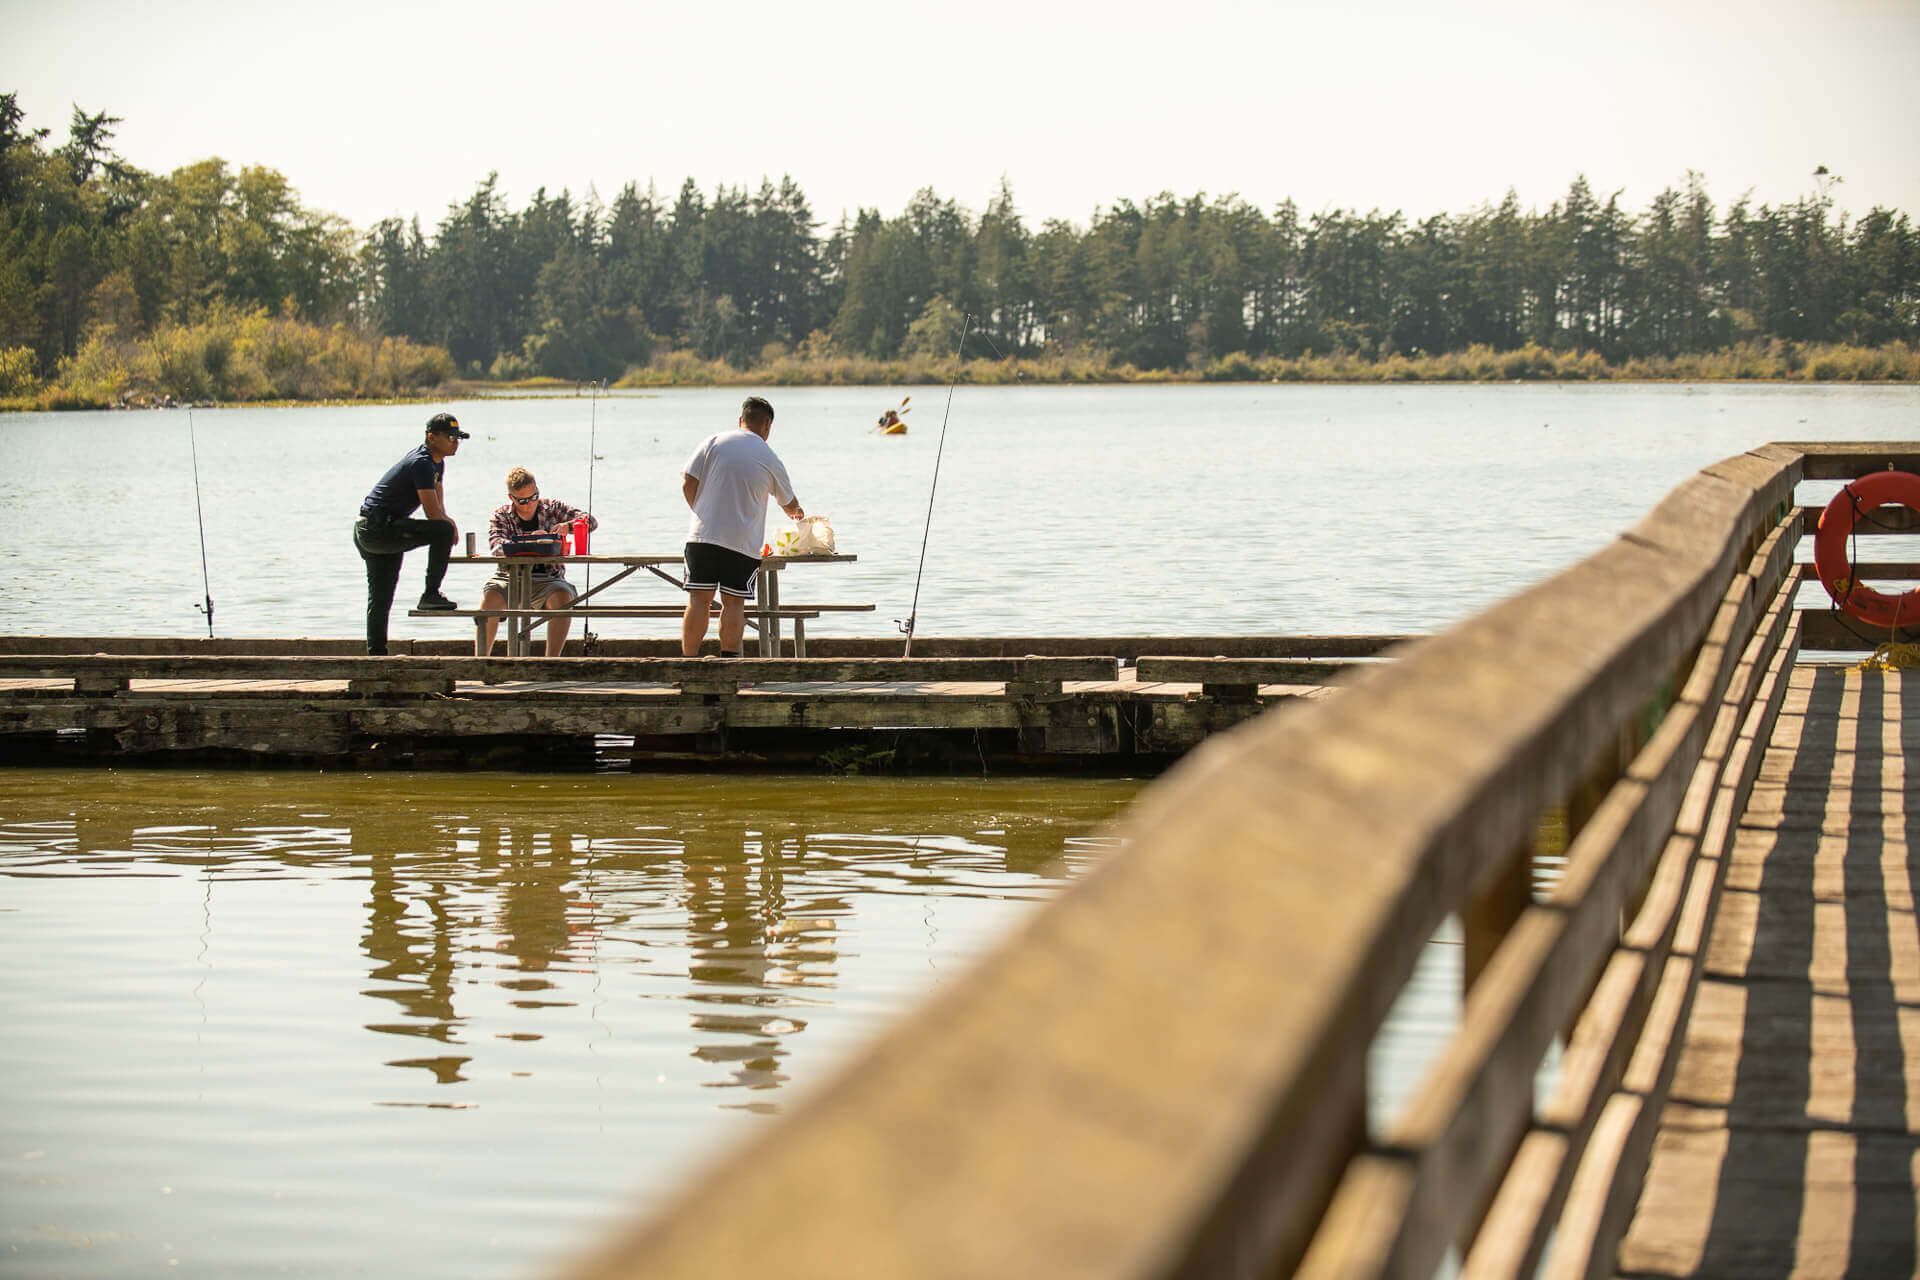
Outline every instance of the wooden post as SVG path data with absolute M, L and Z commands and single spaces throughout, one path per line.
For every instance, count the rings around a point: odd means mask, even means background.
M 1517 921 L 1531 904 L 1536 842 L 1531 837 L 1514 850 L 1492 881 L 1462 904 L 1463 960 L 1462 999 L 1473 990 Z M 1498 1184 L 1484 1190 L 1478 1204 L 1469 1215 L 1456 1243 L 1463 1257 L 1468 1252 L 1493 1203 Z M 1498 1162 L 1503 1165 L 1510 1162 L 1526 1132 L 1523 1125 Z M 1532 1116 L 1533 1102 L 1530 1097 L 1513 1102 Z
M 1508 856 L 1504 865 L 1478 893 L 1463 902 L 1460 913 L 1464 943 L 1462 996 L 1470 992 L 1512 927 L 1532 902 L 1533 841 L 1529 838 Z

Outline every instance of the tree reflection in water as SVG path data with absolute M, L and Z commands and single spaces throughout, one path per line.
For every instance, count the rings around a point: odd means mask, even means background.
M 206 944 L 219 932 L 213 911 L 218 881 L 365 880 L 359 995 L 382 1009 L 359 1025 L 407 1046 L 378 1060 L 434 1086 L 469 1086 L 496 1044 L 522 1047 L 490 1073 L 523 1079 L 543 1069 L 576 1070 L 568 1055 L 636 1036 L 658 1051 L 668 1011 L 681 1022 L 681 1055 L 711 1071 L 698 1085 L 767 1094 L 789 1083 L 794 1037 L 848 1001 L 864 1010 L 970 955 L 1016 902 L 1050 896 L 1071 864 L 1095 856 L 1087 837 L 1138 788 L 1135 782 L 982 781 L 960 789 L 945 781 L 710 777 L 552 780 L 424 775 L 368 778 L 133 774 L 134 793 L 117 787 L 64 810 L 28 843 L 77 852 L 91 875 L 150 861 L 189 867 L 204 883 Z M 863 988 L 842 993 L 847 942 L 857 940 Z M 30 816 L 16 809 L 0 832 L 15 860 Z M 460 1106 L 405 1093 L 377 1100 L 389 1106 Z M 723 1106 L 770 1112 L 774 1104 L 759 1098 Z
M 818 1082 L 857 1046 L 992 944 L 1071 873 L 1100 855 L 1099 828 L 1139 787 L 1112 781 L 613 776 L 397 775 L 26 769 L 0 772 L 0 1069 L 0 1140 L 26 1164 L 0 1201 L 0 1239 L 19 1242 L 27 1275 L 70 1273 L 69 1245 L 33 1235 L 39 1223 L 87 1224 L 90 1275 L 149 1274 L 151 1241 L 169 1241 L 210 1274 L 457 1274 L 490 1280 L 534 1273 L 598 1219 L 670 1190 L 688 1166 L 778 1108 L 792 1086 Z

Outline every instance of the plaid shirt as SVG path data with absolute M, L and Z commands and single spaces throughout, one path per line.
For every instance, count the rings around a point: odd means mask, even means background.
M 570 527 L 573 519 L 585 515 L 590 531 L 597 529 L 597 519 L 591 515 L 559 501 L 542 497 L 535 504 L 534 521 L 541 530 L 557 530 L 564 526 Z M 489 545 L 493 556 L 504 555 L 507 540 L 526 533 L 511 501 L 492 512 L 489 531 Z M 562 565 L 549 562 L 533 565 L 532 572 L 537 575 L 559 577 L 564 575 Z

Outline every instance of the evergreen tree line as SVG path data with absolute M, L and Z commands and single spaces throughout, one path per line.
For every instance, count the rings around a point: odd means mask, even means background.
M 671 201 L 630 183 L 609 203 L 538 191 L 516 211 L 491 175 L 432 227 L 392 218 L 361 234 L 338 218 L 304 208 L 282 174 L 209 159 L 162 176 L 141 171 L 112 152 L 114 117 L 74 110 L 67 143 L 55 148 L 0 94 L 0 349 L 29 348 L 41 378 L 94 342 L 143 337 L 214 314 L 255 311 L 443 347 L 465 373 L 610 378 L 674 353 L 748 369 L 782 359 L 949 357 L 959 344 L 962 314 L 973 315 L 968 358 L 1072 356 L 1154 371 L 1218 367 L 1223 360 L 1335 353 L 1370 361 L 1480 349 L 1592 353 L 1610 361 L 1714 351 L 1757 340 L 1867 345 L 1920 342 L 1920 241 L 1907 214 L 1878 208 L 1855 220 L 1834 210 L 1831 175 L 1817 170 L 1810 193 L 1786 205 L 1714 204 L 1698 174 L 1634 212 L 1579 178 L 1546 210 L 1523 209 L 1514 193 L 1461 214 L 1302 212 L 1290 201 L 1266 212 L 1235 196 L 1119 200 L 1081 226 L 1054 218 L 1029 229 L 1004 182 L 979 216 L 925 188 L 893 219 L 866 208 L 824 230 L 792 178 L 705 193 L 689 178 Z
M 721 186 L 709 202 L 689 179 L 671 204 L 629 184 L 608 207 L 538 193 L 518 214 L 506 208 L 491 178 L 428 236 L 417 223 L 382 222 L 368 238 L 368 296 L 383 327 L 446 346 L 461 366 L 575 378 L 614 376 L 665 347 L 746 368 L 782 355 L 941 356 L 956 350 L 963 312 L 976 318 L 968 357 L 1091 351 L 1144 370 L 1200 367 L 1237 353 L 1256 358 L 1346 351 L 1366 359 L 1489 348 L 1594 351 L 1607 360 L 1711 351 L 1758 339 L 1866 345 L 1920 340 L 1920 239 L 1907 214 L 1877 209 L 1857 221 L 1835 213 L 1827 184 L 1791 204 L 1716 208 L 1697 174 L 1633 214 L 1580 179 L 1546 211 L 1523 210 L 1514 194 L 1466 213 L 1410 221 L 1401 213 L 1330 211 L 1304 215 L 1289 201 L 1268 214 L 1236 197 L 1121 200 L 1080 227 L 1055 219 L 1029 230 L 1004 183 L 979 217 L 925 189 L 894 219 L 866 209 L 819 235 L 803 194 L 790 178 L 752 191 Z
M 0 94 L 0 347 L 32 350 L 40 376 L 49 376 L 91 336 L 127 340 L 151 335 L 165 325 L 198 322 L 213 307 L 263 308 L 328 323 L 348 321 L 360 304 L 359 236 L 343 219 L 305 209 L 284 176 L 257 165 L 235 171 L 218 159 L 205 160 L 163 176 L 144 172 L 116 155 L 110 143 L 119 118 L 74 108 L 67 143 L 49 148 L 45 129 L 28 130 L 14 94 Z

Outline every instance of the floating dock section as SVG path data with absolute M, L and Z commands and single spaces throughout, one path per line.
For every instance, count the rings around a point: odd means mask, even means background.
M 943 656 L 696 659 L 613 652 L 616 643 L 601 642 L 592 657 L 496 659 L 424 652 L 373 658 L 337 652 L 336 642 L 237 641 L 203 648 L 180 642 L 9 638 L 0 657 L 0 757 L 15 763 L 89 759 L 218 760 L 347 767 L 573 767 L 607 763 L 948 770 L 1159 767 L 1209 736 L 1290 701 L 1319 697 L 1356 664 L 1380 662 L 1407 636 L 1274 638 L 1248 657 L 1248 638 L 1047 642 L 1053 653 L 984 655 L 1012 641 L 969 642 Z

